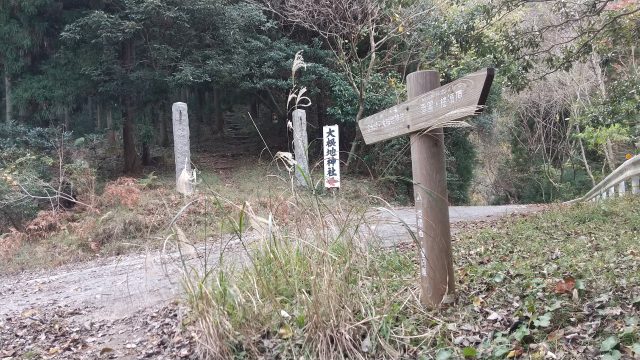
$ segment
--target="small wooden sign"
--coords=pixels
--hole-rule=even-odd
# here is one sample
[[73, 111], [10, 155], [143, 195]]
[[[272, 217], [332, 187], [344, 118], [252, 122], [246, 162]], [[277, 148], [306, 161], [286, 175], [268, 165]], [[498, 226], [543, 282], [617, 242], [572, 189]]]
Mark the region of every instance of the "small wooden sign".
[[340, 188], [340, 172], [339, 149], [339, 132], [338, 125], [334, 125], [332, 126], [324, 126], [323, 129], [324, 164], [324, 170], [325, 188]]
[[478, 114], [485, 103], [496, 71], [492, 68], [486, 68], [428, 92], [420, 96], [365, 118], [359, 121], [359, 126], [366, 144], [370, 144], [427, 129], [443, 127], [449, 122]]

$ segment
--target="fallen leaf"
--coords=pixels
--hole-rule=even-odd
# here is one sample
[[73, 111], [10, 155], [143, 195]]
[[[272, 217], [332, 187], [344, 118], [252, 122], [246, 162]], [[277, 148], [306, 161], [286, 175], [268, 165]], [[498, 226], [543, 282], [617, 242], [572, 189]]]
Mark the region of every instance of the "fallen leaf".
[[619, 343], [619, 339], [615, 336], [611, 336], [604, 340], [601, 344], [600, 351], [603, 352], [608, 352], [614, 349]]
[[437, 352], [436, 356], [436, 360], [444, 360], [451, 359], [453, 355], [453, 353], [451, 350], [447, 349], [441, 349]]
[[563, 329], [559, 329], [548, 334], [547, 339], [549, 341], [555, 342], [556, 341], [561, 340], [564, 335], [564, 331]]
[[514, 358], [518, 357], [522, 355], [523, 351], [523, 350], [519, 348], [517, 349], [512, 350], [507, 354], [507, 358]]
[[494, 349], [493, 355], [497, 358], [501, 358], [508, 354], [511, 350], [513, 348], [509, 345], [500, 345]]
[[614, 307], [612, 308], [607, 308], [602, 310], [598, 310], [598, 314], [608, 316], [617, 316], [621, 314], [622, 313], [622, 309], [619, 307]]
[[101, 349], [100, 354], [101, 355], [108, 353], [109, 353], [113, 352], [113, 349], [108, 347], [105, 347]]
[[574, 278], [570, 276], [566, 277], [557, 283], [555, 287], [555, 293], [558, 294], [572, 294], [575, 287], [576, 282]]
[[491, 311], [489, 316], [486, 318], [489, 320], [497, 320], [501, 319], [501, 317], [498, 313]]
[[24, 310], [21, 314], [22, 317], [27, 318], [33, 317], [39, 314], [38, 310], [34, 309], [26, 309], [28, 310]]
[[601, 359], [604, 360], [620, 360], [622, 355], [621, 355], [620, 351], [616, 350], [614, 350], [611, 352], [603, 355]]
[[474, 297], [473, 302], [474, 307], [479, 308], [480, 308], [482, 304], [485, 301], [482, 298], [478, 297]]
[[538, 316], [536, 320], [535, 319], [533, 323], [535, 327], [546, 327], [550, 326], [551, 314], [552, 313], [545, 313], [544, 315]]
[[279, 335], [284, 339], [288, 339], [292, 337], [293, 336], [293, 332], [290, 326], [288, 325], [286, 325], [279, 329]]

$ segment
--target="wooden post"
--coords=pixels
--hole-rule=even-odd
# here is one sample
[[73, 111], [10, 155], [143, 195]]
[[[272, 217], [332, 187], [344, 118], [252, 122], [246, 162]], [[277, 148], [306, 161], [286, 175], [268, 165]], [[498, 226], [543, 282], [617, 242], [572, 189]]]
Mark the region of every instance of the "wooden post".
[[451, 302], [455, 292], [447, 193], [443, 128], [460, 122], [465, 118], [479, 114], [485, 105], [495, 73], [494, 69], [488, 68], [471, 74], [443, 86], [439, 86], [439, 74], [434, 71], [421, 71], [410, 74], [407, 79], [408, 100], [402, 103], [367, 117], [359, 121], [358, 125], [365, 142], [370, 144], [410, 134], [412, 165], [420, 255], [422, 300], [425, 305], [432, 308]]
[[640, 194], [640, 176], [636, 176], [631, 179], [632, 187], [632, 194], [636, 195], [639, 194]]
[[307, 182], [305, 179], [305, 175], [308, 179], [309, 174], [308, 157], [308, 139], [307, 134], [306, 111], [297, 109], [293, 111], [292, 118], [294, 154], [296, 162], [295, 175], [299, 186], [307, 187]]
[[172, 110], [173, 123], [174, 145], [176, 183], [177, 191], [185, 195], [190, 195], [192, 192], [192, 185], [190, 180], [191, 172], [190, 143], [190, 136], [187, 104], [181, 102], [173, 103]]
[[[443, 128], [439, 128], [426, 133], [414, 133], [410, 135], [414, 193], [418, 228], [416, 233], [421, 245], [420, 256], [422, 301], [427, 307], [434, 308], [439, 306], [446, 295], [454, 295], [455, 289], [452, 254], [446, 178], [444, 138]], [[439, 74], [435, 71], [419, 71], [408, 75], [407, 80], [407, 88], [409, 100], [440, 86]]]

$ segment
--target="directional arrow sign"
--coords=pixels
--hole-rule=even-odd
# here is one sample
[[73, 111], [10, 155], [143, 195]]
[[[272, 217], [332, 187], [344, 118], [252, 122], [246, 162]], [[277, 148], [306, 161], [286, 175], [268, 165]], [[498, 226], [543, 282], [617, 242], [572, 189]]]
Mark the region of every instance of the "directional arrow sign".
[[359, 126], [366, 144], [370, 144], [423, 130], [442, 127], [452, 121], [475, 115], [481, 112], [488, 96], [495, 72], [494, 68], [487, 68], [430, 91], [420, 96], [363, 119], [359, 121]]

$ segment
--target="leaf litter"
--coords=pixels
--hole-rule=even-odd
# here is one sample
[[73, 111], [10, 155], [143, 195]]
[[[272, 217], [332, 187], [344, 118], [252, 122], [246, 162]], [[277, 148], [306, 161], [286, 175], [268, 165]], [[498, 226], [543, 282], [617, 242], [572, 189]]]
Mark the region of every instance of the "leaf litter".
[[50, 309], [32, 309], [0, 318], [0, 359], [5, 360], [38, 358], [45, 359], [114, 359], [118, 358], [139, 359], [194, 359], [195, 337], [186, 329], [186, 309], [175, 302], [155, 309], [149, 309], [131, 316], [114, 320], [87, 320], [85, 315], [96, 310], [91, 308], [77, 309], [66, 306], [60, 306]]

